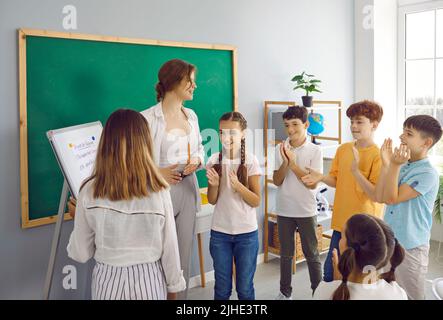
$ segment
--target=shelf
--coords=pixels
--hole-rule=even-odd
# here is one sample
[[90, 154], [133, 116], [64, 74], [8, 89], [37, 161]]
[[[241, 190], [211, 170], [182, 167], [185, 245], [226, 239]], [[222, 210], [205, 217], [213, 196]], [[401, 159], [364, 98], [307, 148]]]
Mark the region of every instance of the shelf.
[[273, 254], [280, 256], [280, 250], [276, 248], [269, 246], [268, 247], [268, 251]]
[[[317, 223], [320, 224], [324, 222], [332, 219], [332, 214], [328, 216], [324, 216], [324, 215], [317, 214]], [[277, 220], [277, 215], [276, 213], [268, 212], [268, 221], [275, 223], [277, 223], [276, 218]], [[331, 210], [332, 212], [332, 209]]]
[[[280, 257], [280, 250], [276, 248], [269, 246], [268, 247], [268, 253], [269, 253], [278, 257]], [[321, 255], [327, 253], [329, 250], [329, 244], [326, 249], [324, 249], [318, 253]], [[296, 264], [306, 261], [306, 260], [307, 259], [304, 258], [296, 260]], [[295, 256], [294, 257], [295, 259]]]
[[[327, 141], [333, 141], [337, 142], [340, 140], [337, 138], [324, 137], [320, 136], [315, 136], [316, 139]], [[268, 143], [269, 148], [270, 147], [275, 147], [279, 144], [284, 142], [286, 140], [273, 140]], [[336, 147], [340, 145], [338, 144], [331, 144], [329, 145], [319, 144], [320, 148]], [[308, 138], [310, 137], [312, 136], [308, 136]]]

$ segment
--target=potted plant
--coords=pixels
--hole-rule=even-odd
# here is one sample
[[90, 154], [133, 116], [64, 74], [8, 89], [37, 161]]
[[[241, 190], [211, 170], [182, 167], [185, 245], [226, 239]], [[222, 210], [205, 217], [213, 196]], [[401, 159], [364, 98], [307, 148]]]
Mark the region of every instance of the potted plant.
[[433, 224], [431, 234], [431, 238], [439, 242], [436, 260], [441, 261], [439, 259], [443, 258], [443, 257], [440, 253], [441, 245], [443, 241], [442, 237], [443, 233], [442, 217], [443, 193], [443, 176], [440, 174], [439, 181], [439, 190], [435, 201], [433, 210], [434, 220], [436, 223]]
[[296, 82], [296, 86], [292, 89], [294, 90], [301, 89], [305, 90], [306, 94], [306, 96], [302, 96], [303, 106], [308, 107], [312, 107], [312, 101], [313, 97], [309, 95], [309, 93], [316, 92], [322, 93], [321, 92], [318, 87], [318, 84], [322, 82], [321, 81], [317, 79], [313, 78], [316, 76], [308, 74], [307, 73], [303, 71], [302, 73], [293, 77], [291, 81]]
[[442, 199], [441, 198], [443, 195], [443, 176], [440, 176], [440, 181], [438, 194], [434, 204], [434, 210], [433, 208], [434, 217], [435, 221], [436, 221], [441, 224], [442, 222], [442, 211], [441, 213], [443, 203], [441, 203]]

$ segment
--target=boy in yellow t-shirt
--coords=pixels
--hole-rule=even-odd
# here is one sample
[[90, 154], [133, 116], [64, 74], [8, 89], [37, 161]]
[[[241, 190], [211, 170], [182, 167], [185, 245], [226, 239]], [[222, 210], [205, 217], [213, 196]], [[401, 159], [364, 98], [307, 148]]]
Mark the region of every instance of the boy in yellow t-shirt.
[[381, 106], [371, 101], [364, 100], [353, 104], [348, 108], [346, 114], [351, 120], [351, 132], [355, 141], [343, 144], [338, 148], [328, 175], [324, 175], [308, 167], [310, 173], [301, 179], [307, 186], [322, 182], [329, 186], [336, 188], [331, 226], [334, 231], [332, 237], [328, 254], [324, 267], [324, 281], [328, 282], [333, 281], [332, 255], [335, 248], [339, 254], [339, 243], [343, 226], [352, 215], [360, 213], [371, 214], [381, 218], [383, 206], [377, 202], [375, 187], [381, 168], [380, 150], [374, 142], [373, 137], [383, 114]]

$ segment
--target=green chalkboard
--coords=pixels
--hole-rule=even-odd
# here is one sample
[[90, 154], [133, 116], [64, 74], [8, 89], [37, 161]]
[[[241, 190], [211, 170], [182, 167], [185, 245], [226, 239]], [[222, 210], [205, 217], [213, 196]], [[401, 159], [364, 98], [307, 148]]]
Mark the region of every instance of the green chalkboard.
[[[20, 30], [20, 40], [26, 44], [20, 47], [21, 56], [20, 71], [26, 70], [21, 89], [25, 80], [25, 90], [21, 90], [21, 96], [26, 92], [26, 99], [21, 99], [21, 128], [27, 139], [21, 139], [21, 149], [26, 148], [27, 158], [21, 157], [21, 161], [27, 161], [27, 167], [22, 163], [21, 177], [22, 201], [22, 226], [27, 227], [50, 223], [57, 211], [63, 178], [45, 134], [48, 130], [66, 127], [99, 120], [104, 124], [108, 116], [115, 110], [122, 107], [140, 111], [156, 104], [155, 86], [157, 79], [157, 73], [162, 64], [170, 59], [179, 58], [194, 64], [198, 69], [196, 79], [198, 87], [194, 95], [194, 100], [187, 102], [186, 106], [192, 108], [199, 117], [200, 131], [210, 127], [218, 130], [218, 119], [224, 113], [235, 109], [236, 81], [235, 48], [225, 46], [216, 49], [212, 46], [177, 43], [160, 43], [150, 40], [138, 40], [96, 37], [92, 36], [63, 34], [46, 32], [42, 34], [34, 30]], [[200, 187], [206, 187], [207, 183], [204, 172], [200, 170], [198, 177]]]

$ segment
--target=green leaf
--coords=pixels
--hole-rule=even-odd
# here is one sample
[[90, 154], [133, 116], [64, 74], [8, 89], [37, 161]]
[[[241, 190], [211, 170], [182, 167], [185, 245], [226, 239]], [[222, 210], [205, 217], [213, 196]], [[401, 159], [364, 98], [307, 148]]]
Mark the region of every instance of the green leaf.
[[315, 85], [309, 85], [307, 88], [307, 90], [312, 91], [315, 89]]
[[297, 75], [293, 77], [291, 81], [298, 81], [302, 79], [303, 77], [301, 75]]
[[295, 86], [293, 90], [302, 89], [306, 91], [306, 94], [308, 97], [310, 92], [317, 92], [321, 93], [321, 92], [318, 88], [318, 84], [321, 83], [321, 80], [315, 79], [310, 79], [316, 76], [306, 73], [304, 70], [302, 73], [294, 76], [291, 81], [295, 81], [297, 85]]
[[439, 223], [443, 222], [442, 221], [442, 219], [440, 209], [441, 205], [440, 198], [440, 194], [439, 194], [436, 199], [434, 203], [433, 213], [434, 213], [435, 220]]
[[441, 224], [443, 219], [442, 220], [441, 204], [440, 197], [442, 196], [443, 190], [443, 176], [440, 176], [440, 182], [438, 194], [436, 199], [434, 203], [433, 213], [436, 221]]

